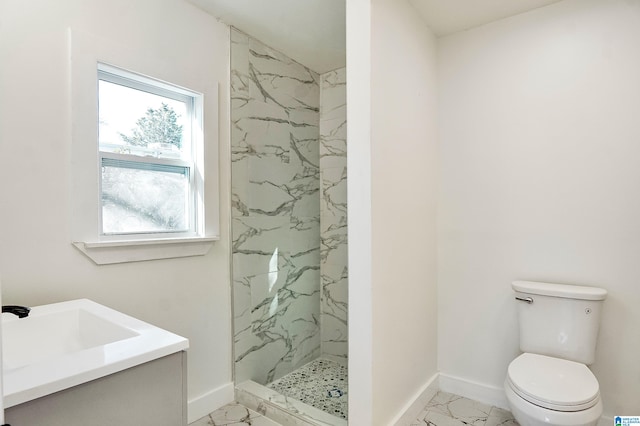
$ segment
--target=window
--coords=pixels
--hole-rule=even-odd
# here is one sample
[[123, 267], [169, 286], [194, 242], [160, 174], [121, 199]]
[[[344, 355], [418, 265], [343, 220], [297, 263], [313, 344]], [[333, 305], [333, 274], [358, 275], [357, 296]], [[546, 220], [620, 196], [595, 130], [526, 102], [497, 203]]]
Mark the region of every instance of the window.
[[202, 219], [199, 203], [201, 190], [198, 186], [195, 153], [199, 151], [196, 145], [203, 142], [201, 136], [202, 96], [191, 91], [103, 64], [98, 64], [98, 144], [100, 189], [99, 193], [100, 203], [99, 226], [101, 240], [121, 239], [181, 237], [198, 235]]
[[217, 72], [205, 72], [199, 67], [185, 67], [183, 63], [167, 60], [165, 48], [152, 45], [142, 55], [140, 49], [82, 32], [68, 30], [71, 122], [69, 200], [69, 229], [71, 242], [82, 253], [98, 265], [205, 255], [220, 237], [218, 122], [218, 81], [214, 78]]

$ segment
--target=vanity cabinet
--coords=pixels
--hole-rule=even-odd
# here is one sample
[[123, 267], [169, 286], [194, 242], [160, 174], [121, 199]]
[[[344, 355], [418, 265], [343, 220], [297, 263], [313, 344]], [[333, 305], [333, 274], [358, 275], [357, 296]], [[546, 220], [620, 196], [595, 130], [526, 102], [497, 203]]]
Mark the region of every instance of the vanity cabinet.
[[146, 425], [161, 426], [187, 426], [186, 352], [181, 351], [101, 378], [8, 408], [5, 412], [6, 422], [14, 426], [140, 426]]

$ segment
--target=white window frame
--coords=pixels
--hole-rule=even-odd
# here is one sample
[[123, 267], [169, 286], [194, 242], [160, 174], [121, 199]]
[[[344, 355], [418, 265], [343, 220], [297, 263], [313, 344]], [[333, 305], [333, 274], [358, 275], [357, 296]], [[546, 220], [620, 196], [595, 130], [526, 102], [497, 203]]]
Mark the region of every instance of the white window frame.
[[[132, 240], [145, 240], [171, 237], [176, 238], [195, 237], [202, 234], [203, 192], [195, 177], [198, 173], [196, 153], [203, 150], [197, 149], [197, 145], [203, 143], [202, 132], [195, 129], [203, 129], [202, 121], [203, 95], [187, 89], [134, 73], [103, 63], [98, 63], [97, 67], [98, 79], [133, 89], [143, 91], [185, 103], [189, 122], [183, 131], [183, 143], [190, 160], [144, 157], [131, 154], [119, 154], [98, 149], [99, 159], [99, 174], [104, 163], [104, 159], [119, 161], [181, 167], [189, 169], [189, 193], [187, 201], [189, 216], [188, 220], [189, 224], [188, 229], [181, 231], [166, 231], [153, 233], [142, 232], [104, 233], [102, 216], [103, 208], [99, 212], [100, 241], [112, 241], [124, 238]], [[101, 203], [102, 189], [101, 186], [98, 195]], [[99, 175], [101, 185], [103, 180]]]
[[[197, 69], [168, 63], [165, 55], [141, 54], [139, 50], [79, 31], [68, 29], [69, 50], [70, 108], [70, 123], [71, 139], [69, 157], [70, 164], [69, 187], [69, 226], [71, 242], [74, 246], [98, 265], [174, 258], [205, 255], [220, 237], [218, 138], [218, 82], [204, 80]], [[143, 79], [149, 78], [156, 84], [165, 84], [172, 89], [189, 87], [188, 93], [201, 94], [202, 113], [194, 127], [194, 134], [202, 138], [193, 148], [194, 171], [193, 175], [198, 219], [194, 224], [193, 231], [179, 234], [123, 234], [103, 236], [100, 216], [102, 208], [100, 183], [101, 161], [98, 139], [98, 67], [103, 67], [126, 71]]]

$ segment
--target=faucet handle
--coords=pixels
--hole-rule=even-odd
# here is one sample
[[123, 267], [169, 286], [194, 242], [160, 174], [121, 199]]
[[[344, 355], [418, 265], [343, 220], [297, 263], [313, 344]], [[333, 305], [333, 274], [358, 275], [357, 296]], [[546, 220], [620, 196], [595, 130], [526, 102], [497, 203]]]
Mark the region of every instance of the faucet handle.
[[13, 305], [3, 305], [2, 308], [2, 313], [11, 313], [18, 316], [20, 318], [24, 318], [28, 316], [30, 312], [31, 309], [27, 307], [23, 306]]

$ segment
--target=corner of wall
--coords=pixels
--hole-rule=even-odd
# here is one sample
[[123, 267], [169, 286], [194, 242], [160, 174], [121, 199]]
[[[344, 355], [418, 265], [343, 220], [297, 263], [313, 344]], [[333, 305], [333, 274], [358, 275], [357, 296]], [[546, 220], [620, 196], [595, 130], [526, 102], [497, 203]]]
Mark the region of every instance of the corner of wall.
[[217, 409], [225, 405], [234, 401], [234, 382], [230, 382], [211, 390], [188, 401], [188, 424], [206, 416]]
[[438, 373], [436, 373], [408, 400], [407, 404], [403, 407], [390, 424], [397, 426], [403, 426], [412, 424], [427, 404], [435, 395], [439, 389]]

